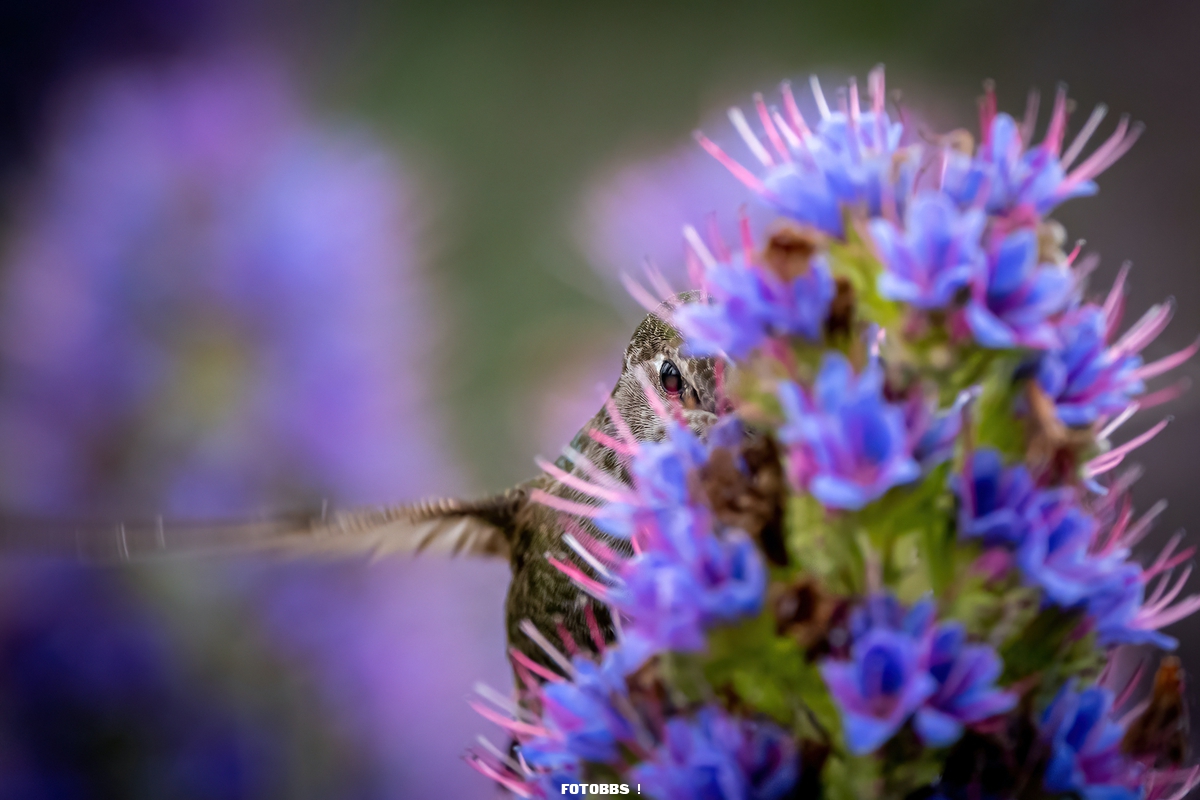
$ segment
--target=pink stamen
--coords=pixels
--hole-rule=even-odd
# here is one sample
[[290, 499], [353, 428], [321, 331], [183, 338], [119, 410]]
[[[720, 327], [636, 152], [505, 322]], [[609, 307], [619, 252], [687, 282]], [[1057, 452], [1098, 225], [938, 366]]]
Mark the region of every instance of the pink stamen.
[[764, 166], [768, 168], [774, 166], [775, 161], [753, 131], [740, 108], [735, 107], [728, 109], [728, 117], [750, 151], [760, 162]]
[[1192, 595], [1172, 608], [1149, 616], [1138, 622], [1143, 629], [1161, 629], [1190, 616], [1200, 609], [1200, 595]]
[[570, 632], [561, 621], [557, 621], [556, 626], [559, 637], [563, 644], [567, 652], [566, 654], [572, 658], [576, 657], [580, 651], [573, 637]]
[[1184, 378], [1169, 386], [1161, 389], [1144, 396], [1140, 399], [1139, 403], [1142, 408], [1151, 408], [1171, 401], [1179, 397], [1190, 389], [1191, 383], [1190, 379]]
[[885, 106], [886, 99], [885, 86], [885, 72], [883, 64], [879, 64], [870, 71], [868, 75], [868, 91], [871, 101], [873, 113], [878, 117], [882, 116]]
[[632, 451], [636, 449], [636, 438], [631, 431], [617, 407], [613, 399], [610, 397], [605, 402], [605, 407], [619, 435], [627, 448]]
[[561, 521], [566, 532], [571, 535], [594, 557], [610, 571], [617, 571], [625, 562], [627, 558], [610, 547], [587, 531], [573, 519], [569, 517], [563, 517]]
[[1036, 124], [1040, 102], [1040, 94], [1037, 89], [1031, 89], [1027, 97], [1027, 101], [1024, 115], [1021, 123], [1019, 127], [1019, 134], [1024, 145], [1028, 147], [1031, 142]]
[[1127, 152], [1141, 135], [1143, 128], [1139, 123], [1130, 130], [1128, 115], [1121, 118], [1113, 134], [1077, 168], [1067, 175], [1061, 186], [1060, 191], [1066, 191], [1078, 184], [1096, 177]]
[[634, 448], [618, 440], [601, 430], [593, 428], [588, 430], [588, 436], [598, 443], [613, 450], [618, 453], [624, 455], [631, 455], [635, 452]]
[[769, 141], [777, 154], [785, 162], [791, 162], [791, 156], [776, 127], [761, 93], [755, 93], [753, 98], [759, 118]]
[[1106, 115], [1107, 107], [1103, 104], [1099, 104], [1093, 110], [1085, 124], [1060, 161], [1060, 165], [1063, 170], [1068, 170], [1070, 166], [1080, 154]]
[[559, 682], [565, 680], [563, 676], [537, 663], [520, 651], [513, 647], [510, 647], [509, 652], [512, 659], [520, 666], [525, 669], [549, 682]]
[[997, 112], [997, 107], [994, 83], [989, 80], [984, 82], [984, 94], [979, 103], [981, 138], [981, 145], [987, 147], [991, 141], [991, 128]]
[[467, 701], [471, 708], [486, 719], [513, 733], [529, 736], [545, 736], [550, 732], [544, 727], [512, 719], [475, 700]]
[[603, 508], [571, 501], [551, 495], [540, 489], [536, 489], [529, 495], [532, 501], [566, 513], [593, 519], [601, 516], [605, 513]]
[[749, 219], [744, 207], [739, 212], [739, 230], [745, 263], [749, 265], [755, 262], [755, 245], [754, 238]]
[[584, 573], [579, 567], [551, 556], [547, 554], [546, 559], [561, 572], [567, 576], [584, 590], [600, 601], [605, 601], [610, 587], [595, 580]]
[[1189, 566], [1184, 569], [1173, 585], [1171, 583], [1171, 576], [1167, 575], [1159, 582], [1159, 586], [1170, 586], [1169, 590], [1164, 594], [1156, 591], [1156, 597], [1144, 604], [1142, 611], [1146, 616], [1154, 616], [1165, 610], [1183, 589], [1193, 569]]
[[706, 215], [706, 221], [709, 237], [712, 247], [717, 259], [722, 263], [729, 263], [731, 254], [721, 234], [716, 213], [713, 212]]
[[469, 766], [486, 777], [502, 785], [505, 789], [522, 798], [533, 798], [532, 793], [524, 781], [500, 771], [483, 761], [478, 755], [473, 754], [466, 759]]
[[1125, 287], [1128, 275], [1131, 268], [1131, 262], [1126, 261], [1122, 266], [1104, 302], [1103, 311], [1108, 328], [1111, 332], [1120, 323], [1120, 312], [1124, 309]]
[[1200, 350], [1200, 338], [1190, 345], [1170, 355], [1134, 370], [1133, 376], [1139, 379], [1145, 380], [1155, 377], [1171, 370], [1186, 362]]
[[657, 315], [662, 302], [656, 298], [639, 283], [626, 273], [622, 272], [620, 275], [620, 279], [627, 292], [645, 309], [651, 313]]
[[575, 475], [566, 472], [554, 464], [539, 457], [534, 459], [537, 466], [563, 484], [580, 492], [606, 502], [619, 503], [626, 502], [628, 498], [627, 494], [619, 492], [592, 484]]
[[585, 615], [588, 625], [589, 631], [597, 652], [603, 653], [606, 648], [606, 643], [596, 617], [593, 605], [589, 602], [585, 607]]
[[1076, 259], [1080, 253], [1086, 242], [1083, 238], [1076, 241], [1076, 242], [1071, 252], [1066, 256], [1066, 264], [1069, 266], [1073, 266]]
[[1114, 350], [1121, 354], [1139, 352], [1163, 331], [1173, 315], [1174, 305], [1174, 298], [1168, 298], [1165, 302], [1153, 305], [1142, 316], [1122, 337], [1114, 346]]
[[652, 261], [647, 260], [644, 265], [644, 271], [654, 291], [658, 293], [663, 301], [669, 301], [674, 297], [676, 293], [659, 269]]
[[1124, 687], [1114, 700], [1113, 704], [1113, 708], [1118, 708], [1124, 705], [1130, 698], [1136, 690], [1144, 673], [1146, 665], [1145, 660], [1141, 660], [1138, 664], [1133, 674], [1127, 681]]
[[1054, 105], [1046, 135], [1043, 141], [1043, 145], [1052, 154], [1056, 156], [1060, 153], [1066, 127], [1067, 115], [1067, 91], [1065, 85], [1060, 85], [1057, 90]]
[[794, 131], [803, 143], [812, 134], [801, 113], [795, 100], [790, 81], [784, 81], [781, 85], [781, 92], [784, 103], [784, 107]]
[[727, 154], [718, 145], [699, 132], [695, 132], [696, 140], [704, 150], [717, 160], [737, 179], [753, 191], [775, 202], [779, 201], [778, 197], [766, 187], [760, 179]]
[[[1096, 458], [1088, 464], [1088, 470], [1094, 474], [1098, 474], [1097, 467], [1102, 471], [1106, 471], [1116, 466], [1129, 453], [1151, 440], [1169, 424], [1173, 418], [1169, 417], [1164, 419], [1147, 431], [1131, 440]], [[1101, 464], [1108, 466], [1100, 468]]]

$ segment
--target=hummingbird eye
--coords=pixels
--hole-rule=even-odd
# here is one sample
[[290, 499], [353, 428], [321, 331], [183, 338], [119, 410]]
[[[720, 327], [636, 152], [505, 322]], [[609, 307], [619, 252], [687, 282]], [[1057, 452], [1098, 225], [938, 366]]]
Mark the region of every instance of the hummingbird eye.
[[660, 368], [660, 381], [664, 390], [671, 396], [679, 396], [682, 392], [684, 384], [682, 376], [679, 370], [675, 364], [669, 360], [665, 360]]

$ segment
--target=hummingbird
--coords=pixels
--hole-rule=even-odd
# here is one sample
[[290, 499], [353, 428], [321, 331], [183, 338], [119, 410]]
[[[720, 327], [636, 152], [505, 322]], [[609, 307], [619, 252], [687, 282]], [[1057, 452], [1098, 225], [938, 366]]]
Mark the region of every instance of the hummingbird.
[[[164, 556], [254, 550], [279, 550], [302, 554], [382, 555], [436, 551], [507, 559], [512, 572], [505, 603], [506, 631], [509, 645], [545, 668], [562, 671], [541, 644], [529, 635], [530, 624], [563, 653], [599, 650], [616, 635], [608, 609], [581, 590], [546, 557], [569, 561], [589, 573], [591, 568], [565, 544], [563, 514], [531, 499], [535, 490], [576, 503], [597, 503], [544, 469], [532, 478], [496, 494], [476, 499], [438, 498], [411, 504], [331, 512], [327, 510], [245, 522], [167, 525], [160, 519], [150, 524], [124, 524], [113, 526], [48, 526], [11, 518], [0, 522], [0, 544], [8, 548], [73, 552], [86, 561], [119, 562]], [[690, 356], [678, 331], [670, 322], [672, 308], [695, 299], [688, 292], [666, 301], [638, 324], [624, 353], [621, 373], [605, 404], [578, 431], [554, 462], [557, 472], [583, 479], [595, 468], [628, 486], [632, 481], [626, 460], [608, 444], [620, 438], [617, 416], [637, 442], [661, 441], [666, 435], [666, 422], [656, 413], [646, 392], [657, 393], [661, 405], [674, 405], [689, 428], [703, 438], [718, 419], [717, 365], [715, 358]], [[631, 544], [601, 532], [588, 518], [573, 522], [618, 552], [631, 555]]]

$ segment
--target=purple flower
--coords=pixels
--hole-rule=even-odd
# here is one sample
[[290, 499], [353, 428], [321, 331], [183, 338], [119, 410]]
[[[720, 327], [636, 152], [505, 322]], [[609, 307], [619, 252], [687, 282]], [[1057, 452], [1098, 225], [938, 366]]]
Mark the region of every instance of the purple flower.
[[850, 752], [860, 755], [872, 752], [886, 742], [937, 689], [937, 683], [928, 670], [929, 646], [929, 627], [933, 607], [927, 602], [918, 603], [904, 618], [899, 618], [900, 608], [892, 598], [873, 598], [866, 609], [860, 609], [852, 623], [853, 641], [850, 661], [827, 660], [820, 665], [820, 671], [840, 711], [846, 744]]
[[917, 392], [904, 405], [906, 426], [910, 433], [910, 438], [915, 437], [912, 456], [926, 472], [953, 457], [954, 448], [962, 429], [963, 409], [971, 396], [968, 392], [963, 392], [951, 407], [939, 411], [936, 407], [936, 396], [931, 397], [922, 392]]
[[924, 743], [936, 747], [944, 747], [958, 740], [962, 734], [964, 726], [979, 722], [1010, 710], [1015, 706], [1017, 697], [994, 686], [1002, 671], [1003, 664], [993, 649], [986, 645], [967, 644], [964, 628], [959, 623], [942, 623], [933, 635], [929, 659], [929, 671], [937, 683], [937, 688], [915, 715], [914, 728]]
[[781, 383], [778, 393], [788, 422], [779, 431], [780, 439], [789, 446], [790, 466], [793, 480], [830, 508], [855, 510], [878, 498], [891, 488], [911, 481], [920, 476], [920, 468], [912, 455], [912, 445], [902, 409], [885, 401], [882, 393], [883, 371], [877, 362], [870, 363], [860, 376], [855, 376], [850, 363], [839, 353], [827, 353], [811, 393], [790, 382]]
[[1142, 359], [1136, 353], [1107, 346], [1107, 322], [1104, 308], [1088, 305], [1070, 314], [1058, 328], [1061, 346], [1043, 353], [1038, 361], [1036, 377], [1039, 385], [1054, 402], [1059, 419], [1065, 424], [1075, 426], [1091, 424], [1100, 418], [1118, 414], [1126, 408], [1133, 397], [1143, 392], [1145, 387], [1139, 376]]
[[944, 179], [944, 190], [964, 205], [980, 202], [989, 214], [1003, 215], [1022, 208], [1044, 215], [1065, 200], [1097, 193], [1097, 185], [1089, 180], [1066, 182], [1066, 176], [1057, 156], [1043, 144], [1026, 150], [1016, 122], [1010, 115], [1002, 113], [995, 116], [974, 158], [959, 154], [952, 156], [948, 162]]
[[1075, 169], [1067, 171], [1083, 151], [1105, 114], [1104, 107], [1097, 107], [1077, 137], [1064, 153], [1062, 149], [1067, 122], [1068, 102], [1065, 88], [1059, 89], [1044, 140], [1032, 148], [1030, 140], [1036, 117], [1029, 117], [1019, 126], [1011, 116], [997, 113], [995, 92], [988, 87], [981, 110], [981, 143], [974, 157], [952, 153], [946, 166], [943, 189], [960, 203], [980, 205], [992, 215], [1032, 217], [1045, 214], [1067, 199], [1095, 194], [1097, 187], [1093, 179], [1114, 163], [1133, 145], [1142, 130], [1140, 125], [1131, 126], [1124, 116], [1111, 136]]
[[906, 303], [923, 310], [945, 309], [956, 301], [960, 292], [970, 285], [985, 268], [986, 259], [980, 243], [987, 217], [978, 209], [960, 210], [946, 195], [930, 190], [917, 195], [908, 207], [904, 228], [886, 219], [871, 220], [870, 231], [879, 250], [885, 270], [878, 278], [879, 292], [887, 298]]
[[1078, 692], [1071, 684], [1063, 687], [1042, 716], [1040, 736], [1052, 747], [1044, 778], [1044, 787], [1052, 792], [1075, 792], [1087, 800], [1136, 800], [1140, 796], [1138, 769], [1123, 753], [1120, 746], [1125, 730], [1110, 718], [1112, 695], [1108, 690], [1096, 686]]
[[731, 718], [718, 708], [704, 707], [691, 719], [671, 719], [665, 725], [664, 740], [650, 760], [638, 765], [630, 772], [629, 781], [641, 784], [643, 793], [664, 800], [773, 800], [784, 797], [794, 785], [799, 775], [799, 763], [795, 744], [785, 732], [770, 722]]
[[959, 535], [981, 539], [985, 545], [1005, 544], [1015, 546], [1020, 545], [1025, 539], [1031, 523], [1029, 517], [1037, 495], [1032, 479], [1024, 466], [1019, 464], [1005, 469], [1000, 454], [994, 450], [985, 448], [975, 451], [971, 459], [968, 491], [963, 477], [955, 476], [951, 481], [960, 503]]
[[630, 665], [620, 648], [608, 649], [600, 665], [583, 655], [572, 660], [575, 670], [571, 680], [546, 683], [541, 691], [542, 721], [555, 733], [549, 739], [542, 737], [522, 744], [522, 752], [532, 767], [552, 766], [558, 763], [555, 753], [568, 753], [579, 761], [598, 763], [613, 763], [620, 758], [619, 743], [635, 741], [633, 727], [620, 705], [620, 699], [628, 696], [626, 681]]
[[761, 263], [747, 264], [738, 256], [730, 263], [716, 263], [705, 271], [705, 289], [710, 298], [709, 303], [688, 303], [674, 313], [674, 322], [687, 341], [691, 352], [701, 355], [724, 354], [733, 358], [743, 358], [772, 336], [797, 336], [812, 340], [820, 339], [835, 289], [827, 263], [822, 257], [814, 257], [806, 273], [786, 283]]
[[1095, 520], [1076, 505], [1074, 495], [1068, 490], [1040, 492], [1034, 503], [1028, 534], [1016, 550], [1016, 561], [1027, 583], [1040, 587], [1050, 602], [1065, 608], [1078, 606], [1096, 593], [1102, 591], [1117, 577], [1125, 555], [1119, 552], [1095, 556], [1091, 551], [1097, 528]]
[[766, 570], [761, 555], [751, 539], [740, 531], [730, 531], [719, 537], [708, 530], [691, 531], [690, 553], [653, 548], [631, 559], [621, 573], [621, 583], [611, 589], [606, 599], [613, 607], [629, 617], [628, 635], [652, 644], [657, 650], [701, 651], [706, 645], [705, 631], [709, 627], [756, 614], [761, 610], [766, 588]]
[[892, 121], [885, 109], [883, 69], [876, 69], [869, 77], [870, 110], [860, 110], [857, 86], [852, 81], [847, 104], [840, 110], [830, 110], [815, 78], [811, 81], [821, 118], [815, 130], [810, 130], [797, 106], [787, 82], [782, 87], [786, 117], [767, 108], [760, 97], [756, 97], [759, 120], [773, 151], [768, 151], [739, 110], [732, 110], [730, 115], [749, 149], [766, 170], [760, 179], [705, 137], [698, 136], [701, 145], [776, 210], [791, 218], [839, 237], [844, 234], [843, 214], [847, 206], [864, 211], [871, 217], [879, 216], [888, 204], [897, 209], [909, 192], [915, 172], [915, 158], [905, 156], [900, 148], [904, 133], [904, 124]]
[[[147, 587], [133, 587], [116, 571], [97, 570], [70, 563], [9, 561], [3, 567], [3, 611], [0, 626], [0, 737], [5, 742], [0, 777], [0, 796], [25, 798], [166, 796], [193, 799], [272, 796], [287, 791], [286, 759], [298, 745], [281, 720], [263, 716], [264, 705], [246, 702], [242, 692], [220, 692], [212, 671], [214, 663], [188, 663], [179, 635], [143, 595]], [[240, 679], [247, 681], [246, 667], [258, 668], [243, 650]], [[239, 686], [244, 691], [263, 692], [266, 683]], [[279, 681], [278, 664], [273, 664], [269, 681]]]
[[1103, 646], [1151, 644], [1165, 650], [1174, 650], [1179, 643], [1174, 638], [1160, 632], [1155, 624], [1143, 613], [1145, 597], [1145, 581], [1140, 567], [1133, 563], [1124, 563], [1103, 587], [1088, 598], [1087, 610], [1099, 642]]
[[88, 88], [53, 140], [36, 191], [24, 200], [5, 263], [0, 353], [4, 384], [0, 399], [0, 496], [9, 507], [44, 513], [205, 515], [241, 513], [267, 504], [394, 502], [400, 496], [445, 490], [452, 477], [428, 402], [424, 360], [431, 319], [417, 264], [419, 201], [400, 164], [362, 133], [328, 129], [306, 118], [277, 68], [256, 59], [213, 59], [156, 71], [118, 73]]
[[1053, 316], [1064, 309], [1071, 298], [1075, 282], [1067, 268], [1048, 264], [1039, 264], [1039, 247], [1036, 232], [1031, 229], [1021, 229], [1008, 235], [990, 248], [985, 271], [972, 285], [971, 298], [964, 311], [965, 324], [977, 342], [985, 348], [1003, 349], [1021, 347], [1047, 349], [1059, 345], [1057, 333], [1051, 321]]

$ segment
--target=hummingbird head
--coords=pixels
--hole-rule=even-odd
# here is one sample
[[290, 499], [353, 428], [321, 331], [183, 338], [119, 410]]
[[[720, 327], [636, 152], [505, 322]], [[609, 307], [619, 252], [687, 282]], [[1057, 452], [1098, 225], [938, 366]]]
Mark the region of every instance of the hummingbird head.
[[715, 358], [688, 356], [684, 340], [668, 320], [672, 309], [679, 304], [697, 300], [695, 293], [686, 293], [666, 302], [657, 311], [649, 315], [638, 325], [625, 352], [622, 373], [612, 394], [614, 404], [636, 439], [640, 441], [659, 441], [666, 436], [664, 421], [653, 411], [646, 386], [658, 395], [664, 405], [678, 404], [688, 425], [697, 435], [704, 436], [717, 419], [718, 409], [715, 374]]

